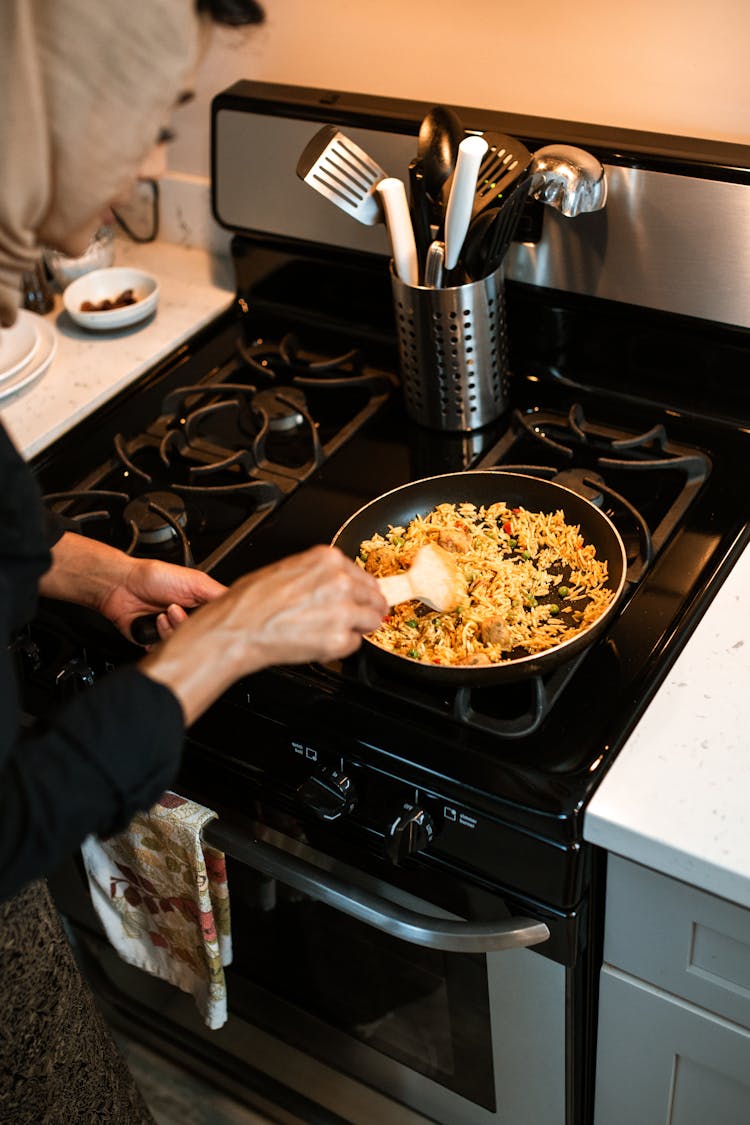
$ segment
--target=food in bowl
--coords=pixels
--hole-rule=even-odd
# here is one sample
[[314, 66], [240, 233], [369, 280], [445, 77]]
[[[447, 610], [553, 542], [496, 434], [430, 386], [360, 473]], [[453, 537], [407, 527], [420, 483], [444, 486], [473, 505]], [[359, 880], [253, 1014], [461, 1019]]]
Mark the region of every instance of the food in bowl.
[[441, 614], [414, 600], [393, 608], [378, 629], [367, 638], [389, 652], [425, 663], [462, 666], [501, 664], [553, 648], [591, 627], [609, 607], [615, 595], [607, 585], [608, 563], [597, 558], [594, 546], [584, 542], [578, 526], [566, 523], [563, 511], [537, 512], [500, 502], [484, 507], [470, 503], [442, 504], [403, 527], [392, 526], [385, 535], [378, 533], [361, 543], [357, 563], [376, 577], [387, 577], [409, 567], [418, 548], [430, 541], [453, 553], [467, 583], [467, 598], [453, 611]]
[[159, 298], [159, 286], [156, 278], [142, 270], [130, 267], [113, 267], [91, 272], [79, 278], [68, 286], [63, 293], [63, 301], [66, 311], [75, 323], [86, 329], [97, 332], [130, 327], [145, 320], [155, 312]]
[[112, 299], [107, 298], [94, 302], [87, 300], [83, 301], [80, 306], [80, 310], [84, 312], [111, 311], [110, 310], [134, 304], [138, 300], [132, 288], [128, 288]]

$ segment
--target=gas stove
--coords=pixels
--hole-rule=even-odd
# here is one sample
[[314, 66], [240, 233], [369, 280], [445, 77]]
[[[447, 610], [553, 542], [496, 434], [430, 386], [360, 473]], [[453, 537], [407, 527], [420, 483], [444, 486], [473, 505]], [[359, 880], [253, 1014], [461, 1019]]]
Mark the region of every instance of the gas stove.
[[[272, 669], [234, 687], [194, 728], [184, 771], [255, 785], [258, 752], [246, 747], [239, 763], [235, 748], [237, 726], [264, 732], [263, 786], [278, 786], [279, 798], [290, 810], [298, 805], [297, 790], [312, 770], [342, 768], [360, 775], [358, 809], [326, 827], [343, 848], [356, 836], [366, 851], [387, 852], [387, 824], [382, 795], [368, 812], [369, 770], [394, 772], [392, 805], [414, 789], [436, 810], [448, 804], [470, 818], [489, 815], [548, 841], [549, 860], [529, 865], [528, 852], [513, 853], [503, 868], [506, 884], [562, 909], [576, 903], [587, 878], [588, 852], [582, 848], [582, 815], [589, 798], [688, 635], [703, 605], [747, 534], [747, 512], [736, 503], [733, 486], [750, 451], [744, 430], [663, 404], [612, 389], [576, 381], [577, 371], [537, 374], [534, 361], [517, 357], [510, 408], [496, 423], [472, 433], [428, 431], [409, 420], [399, 393], [396, 350], [380, 325], [388, 322], [389, 292], [369, 275], [373, 324], [366, 330], [312, 327], [292, 311], [265, 308], [263, 294], [277, 288], [279, 271], [293, 302], [302, 298], [311, 263], [264, 255], [262, 274], [253, 280], [245, 242], [236, 247], [241, 300], [190, 353], [133, 398], [136, 421], [120, 429], [122, 411], [111, 403], [109, 426], [92, 421], [92, 442], [71, 434], [70, 447], [104, 450], [97, 468], [77, 478], [78, 454], [64, 457], [61, 445], [38, 474], [48, 503], [87, 533], [137, 553], [200, 566], [227, 584], [249, 570], [332, 537], [351, 514], [371, 499], [406, 482], [447, 472], [497, 468], [560, 481], [602, 506], [622, 535], [628, 559], [626, 592], [612, 626], [588, 651], [552, 672], [513, 683], [447, 690], [395, 674], [363, 652], [334, 665]], [[56, 680], [60, 692], [137, 653], [97, 623], [95, 640], [70, 653], [75, 674], [42, 664], [30, 680]], [[453, 860], [463, 841], [447, 823], [418, 862]], [[539, 320], [539, 295], [509, 286], [510, 305], [518, 320]], [[339, 267], [343, 291], [361, 292], [361, 279]], [[214, 788], [197, 785], [209, 803], [227, 799], [220, 781]], [[60, 607], [44, 604], [40, 622], [61, 615]], [[587, 323], [588, 347], [596, 331]]]
[[[237, 284], [234, 306], [146, 376], [37, 458], [34, 466], [46, 501], [80, 531], [138, 554], [199, 566], [224, 582], [316, 543], [328, 543], [353, 512], [392, 488], [440, 474], [496, 469], [500, 497], [504, 470], [563, 483], [606, 511], [626, 546], [625, 593], [602, 635], [569, 662], [523, 680], [454, 688], [396, 673], [365, 650], [332, 664], [272, 668], [236, 684], [190, 729], [177, 789], [211, 806], [235, 835], [287, 852], [315, 854], [315, 871], [339, 868], [465, 919], [506, 911], [543, 921], [550, 938], [524, 955], [561, 965], [570, 1020], [564, 1040], [567, 1111], [535, 1118], [584, 1123], [590, 1103], [592, 1001], [601, 933], [602, 858], [582, 837], [587, 804], [750, 536], [750, 505], [738, 487], [750, 458], [744, 373], [750, 353], [749, 324], [716, 316], [722, 292], [733, 310], [732, 279], [695, 230], [676, 222], [676, 241], [692, 236], [706, 257], [705, 301], [666, 264], [657, 272], [643, 250], [652, 236], [669, 264], [659, 202], [667, 189], [680, 201], [721, 187], [748, 191], [750, 176], [727, 152], [551, 122], [516, 122], [488, 112], [462, 110], [468, 128], [519, 128], [531, 150], [554, 138], [588, 146], [606, 165], [610, 188], [606, 212], [569, 221], [531, 208], [508, 255], [505, 288], [508, 354], [508, 408], [483, 428], [457, 432], [427, 428], [411, 418], [403, 393], [384, 232], [364, 231], [293, 179], [295, 158], [320, 122], [334, 121], [393, 167], [407, 166], [423, 105], [242, 82], [214, 102], [214, 214], [230, 229]], [[506, 1045], [465, 1059], [466, 1080], [431, 1060], [417, 1065], [401, 1039], [380, 1050], [430, 1080], [416, 1095], [401, 1095], [403, 1079], [350, 1051], [351, 1039], [372, 1044], [373, 1023], [330, 1013], [331, 977], [321, 988], [325, 1002], [288, 983], [289, 947], [281, 969], [284, 1018], [267, 1001], [274, 940], [264, 961], [243, 937], [233, 987], [241, 1017], [297, 1044], [301, 1050], [442, 1121], [504, 1121], [490, 1069]], [[16, 646], [27, 711], [39, 713], [139, 653], [91, 615], [45, 602]], [[254, 884], [235, 914], [249, 934], [272, 908]], [[244, 161], [266, 151], [285, 193], [268, 193]], [[235, 886], [268, 861], [240, 845]], [[305, 1023], [311, 1011], [338, 1029], [324, 1049], [319, 1024]], [[312, 886], [309, 866], [289, 892], [291, 904]], [[443, 1107], [429, 1082], [462, 1098]]]

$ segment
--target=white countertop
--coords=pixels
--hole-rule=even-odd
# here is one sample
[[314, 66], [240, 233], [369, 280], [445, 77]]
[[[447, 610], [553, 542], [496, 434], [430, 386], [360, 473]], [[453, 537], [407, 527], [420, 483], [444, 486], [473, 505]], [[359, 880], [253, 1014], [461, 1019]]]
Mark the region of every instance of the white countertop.
[[57, 297], [54, 311], [44, 318], [56, 327], [58, 350], [48, 372], [16, 396], [0, 404], [3, 422], [20, 450], [29, 459], [127, 385], [228, 306], [234, 295], [231, 262], [203, 251], [166, 243], [140, 245], [117, 239], [115, 265], [138, 266], [157, 277], [160, 287], [159, 305], [153, 318], [141, 324], [115, 332], [89, 332], [74, 325]]
[[584, 838], [606, 849], [746, 907], [750, 907], [750, 550], [746, 550], [723, 584], [657, 694], [597, 790], [584, 816]]
[[[600, 785], [584, 817], [584, 837], [599, 846], [750, 908], [750, 549], [731, 572], [647, 711]], [[230, 262], [226, 258], [168, 243], [138, 245], [117, 241], [116, 265], [137, 265], [158, 276], [161, 292], [158, 314], [148, 323], [112, 334], [91, 334], [75, 327], [58, 304], [48, 319], [56, 326], [59, 348], [51, 368], [41, 380], [1, 407], [3, 420], [21, 450], [30, 458], [141, 374], [228, 306], [234, 293]]]

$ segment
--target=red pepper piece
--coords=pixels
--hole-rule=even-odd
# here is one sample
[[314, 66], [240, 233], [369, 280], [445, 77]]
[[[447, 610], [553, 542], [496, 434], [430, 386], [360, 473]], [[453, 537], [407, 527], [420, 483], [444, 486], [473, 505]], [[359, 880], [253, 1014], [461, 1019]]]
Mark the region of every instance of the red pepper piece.
[[507, 535], [511, 535], [512, 531], [510, 522], [506, 520], [503, 526], [503, 530]]

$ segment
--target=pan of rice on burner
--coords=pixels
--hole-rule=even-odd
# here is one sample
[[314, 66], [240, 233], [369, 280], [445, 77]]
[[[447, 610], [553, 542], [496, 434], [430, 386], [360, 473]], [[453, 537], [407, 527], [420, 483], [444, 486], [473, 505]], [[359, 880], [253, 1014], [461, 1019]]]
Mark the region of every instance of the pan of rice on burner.
[[591, 502], [562, 484], [502, 470], [474, 470], [417, 480], [378, 497], [353, 514], [335, 535], [333, 543], [378, 579], [408, 570], [420, 546], [433, 542], [451, 555], [462, 574], [456, 605], [440, 613], [416, 599], [393, 607], [379, 629], [365, 637], [367, 652], [390, 664], [390, 668], [451, 686], [499, 682], [548, 672], [592, 644], [615, 612], [626, 582], [626, 551], [621, 537], [609, 517]]

